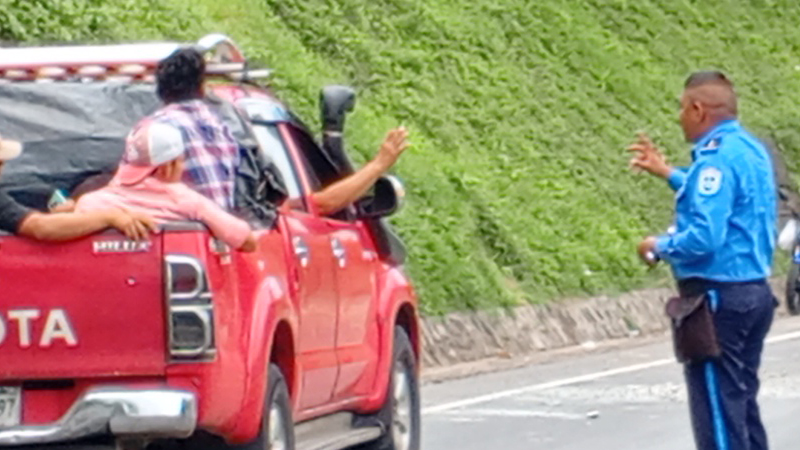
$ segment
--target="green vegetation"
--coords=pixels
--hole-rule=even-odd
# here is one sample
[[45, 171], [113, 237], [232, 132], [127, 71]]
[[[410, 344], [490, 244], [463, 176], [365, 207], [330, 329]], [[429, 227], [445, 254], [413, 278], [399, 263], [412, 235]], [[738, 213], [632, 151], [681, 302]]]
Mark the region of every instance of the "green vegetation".
[[360, 102], [347, 133], [351, 149], [361, 161], [373, 154], [387, 128], [403, 123], [412, 129], [413, 146], [396, 169], [409, 190], [408, 208], [395, 220], [411, 251], [409, 265], [428, 314], [629, 289], [668, 278], [664, 269], [648, 274], [632, 253], [641, 236], [664, 229], [671, 217], [671, 194], [661, 182], [628, 173], [625, 149], [637, 130], [647, 130], [677, 163], [689, 158], [677, 124], [677, 100], [684, 77], [695, 68], [725, 69], [738, 84], [744, 121], [753, 131], [778, 138], [795, 170], [800, 156], [800, 135], [796, 127], [800, 97], [800, 8], [791, 0], [539, 0], [137, 0], [0, 0], [0, 39], [33, 41], [60, 40], [173, 39], [193, 40], [207, 32], [220, 31], [233, 36], [257, 62], [275, 69], [274, 86], [311, 123], [316, 121], [318, 89], [326, 83], [349, 83], [360, 91]]

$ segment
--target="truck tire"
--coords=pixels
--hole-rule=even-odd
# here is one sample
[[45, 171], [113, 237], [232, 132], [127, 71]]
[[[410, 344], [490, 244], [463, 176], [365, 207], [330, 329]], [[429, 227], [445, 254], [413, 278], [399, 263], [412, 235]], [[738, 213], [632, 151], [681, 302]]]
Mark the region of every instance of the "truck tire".
[[244, 445], [230, 445], [218, 436], [207, 433], [197, 433], [189, 439], [184, 441], [177, 440], [161, 441], [154, 443], [147, 447], [147, 450], [295, 450], [294, 424], [292, 419], [290, 398], [284, 376], [276, 364], [270, 364], [268, 375], [268, 383], [261, 427], [255, 440]]
[[268, 383], [263, 413], [261, 428], [257, 437], [253, 442], [237, 448], [244, 450], [295, 450], [295, 443], [294, 426], [292, 417], [290, 396], [285, 379], [279, 367], [274, 364], [270, 364], [268, 374]]
[[791, 315], [796, 315], [800, 314], [800, 292], [798, 292], [800, 280], [800, 265], [793, 262], [790, 267], [787, 277], [786, 284], [786, 300], [787, 308]]
[[378, 420], [385, 426], [385, 432], [379, 439], [360, 448], [364, 450], [419, 450], [421, 445], [421, 422], [419, 381], [417, 377], [417, 365], [415, 355], [409, 337], [403, 328], [395, 326], [393, 350], [393, 360], [388, 393], [385, 402], [377, 416]]

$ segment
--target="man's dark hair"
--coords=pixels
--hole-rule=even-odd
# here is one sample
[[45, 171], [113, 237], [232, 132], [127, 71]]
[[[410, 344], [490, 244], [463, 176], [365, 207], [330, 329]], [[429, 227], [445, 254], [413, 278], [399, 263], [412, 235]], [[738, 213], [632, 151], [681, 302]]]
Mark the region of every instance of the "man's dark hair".
[[159, 62], [156, 70], [157, 94], [163, 102], [169, 103], [195, 99], [202, 95], [202, 86], [204, 79], [206, 67], [204, 58], [199, 51], [190, 47], [178, 49], [166, 58]]
[[702, 87], [709, 87], [709, 89], [695, 91], [692, 96], [695, 100], [700, 102], [713, 109], [715, 109], [723, 116], [736, 116], [738, 111], [737, 98], [732, 81], [723, 73], [719, 71], [699, 71], [691, 74], [687, 79], [685, 83], [685, 90], [691, 90]]

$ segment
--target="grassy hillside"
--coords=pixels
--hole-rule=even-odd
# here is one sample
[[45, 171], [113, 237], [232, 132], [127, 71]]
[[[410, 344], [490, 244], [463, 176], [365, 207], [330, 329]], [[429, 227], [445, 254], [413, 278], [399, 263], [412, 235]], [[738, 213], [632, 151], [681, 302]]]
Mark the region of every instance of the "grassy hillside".
[[777, 137], [794, 165], [800, 155], [800, 135], [797, 131], [800, 97], [800, 7], [790, 0], [580, 0], [194, 0], [23, 0], [0, 0], [0, 38], [15, 40], [195, 39], [208, 31], [232, 34], [257, 62], [275, 69], [274, 83], [283, 97], [312, 122], [316, 121], [318, 88], [327, 83], [349, 83], [360, 91], [360, 102], [347, 134], [352, 151], [362, 160], [372, 155], [386, 130], [401, 122], [412, 129], [413, 147], [396, 168], [409, 187], [409, 207], [395, 220], [411, 250], [409, 270], [417, 282], [427, 313], [622, 290], [667, 277], [664, 270], [649, 274], [637, 263], [632, 249], [642, 235], [665, 228], [671, 216], [671, 195], [661, 182], [629, 174], [624, 149], [638, 130], [647, 130], [676, 162], [687, 162], [688, 153], [677, 124], [677, 100], [684, 77], [697, 67], [725, 69], [737, 83], [742, 99], [743, 120], [752, 130]]

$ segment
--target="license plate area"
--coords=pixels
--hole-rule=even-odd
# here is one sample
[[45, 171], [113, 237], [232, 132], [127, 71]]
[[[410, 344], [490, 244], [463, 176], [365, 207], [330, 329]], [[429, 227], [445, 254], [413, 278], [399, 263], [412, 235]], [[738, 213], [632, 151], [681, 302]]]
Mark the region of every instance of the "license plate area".
[[20, 424], [21, 408], [21, 387], [0, 386], [0, 428], [16, 426]]

